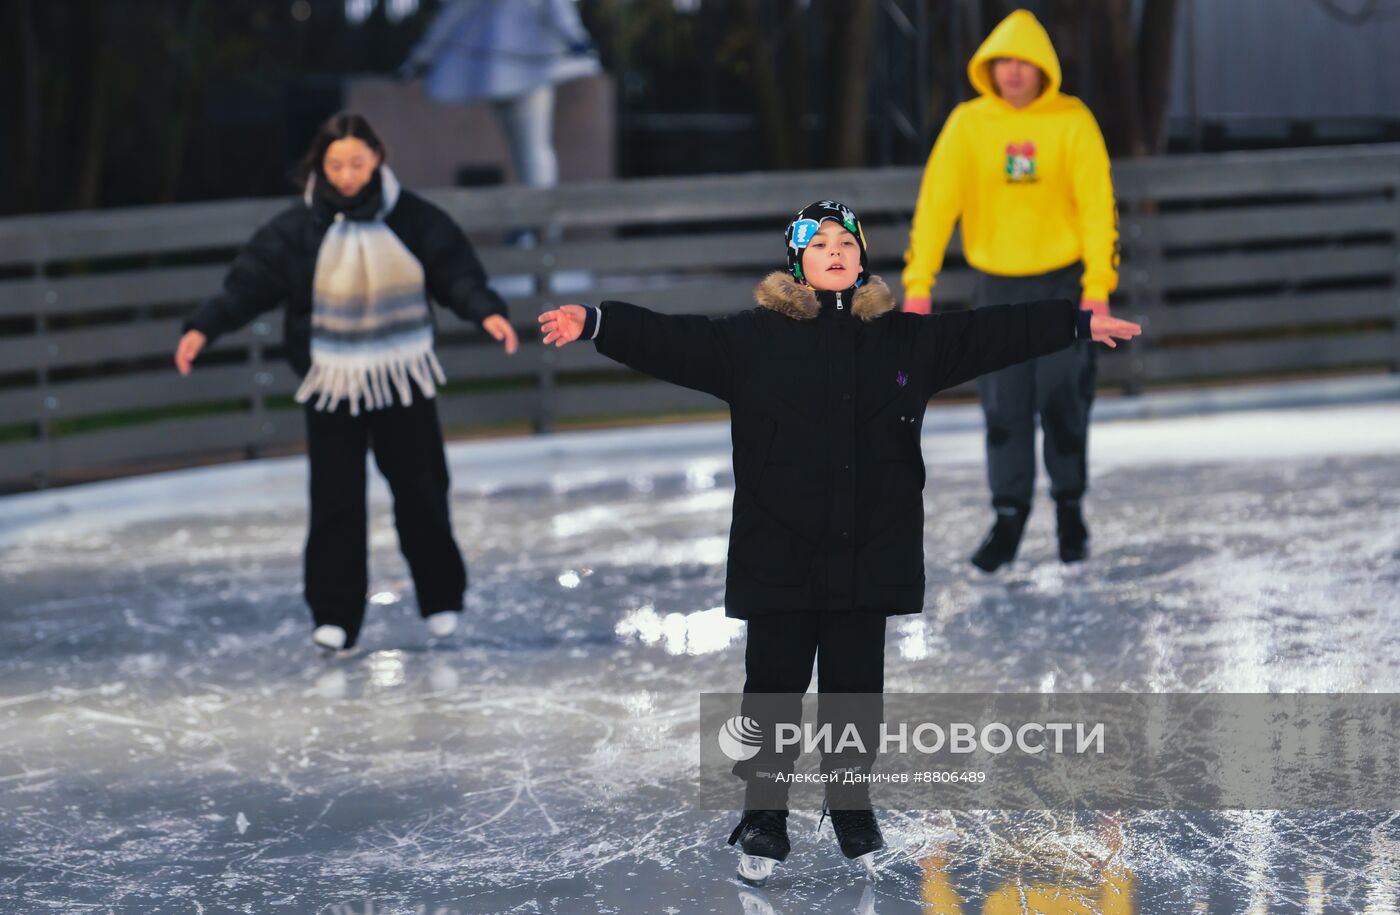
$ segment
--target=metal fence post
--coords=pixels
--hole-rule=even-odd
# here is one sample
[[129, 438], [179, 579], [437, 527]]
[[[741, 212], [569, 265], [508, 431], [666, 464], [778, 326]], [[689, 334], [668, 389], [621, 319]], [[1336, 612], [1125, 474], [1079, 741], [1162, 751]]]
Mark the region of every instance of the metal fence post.
[[1145, 335], [1128, 342], [1127, 355], [1130, 360], [1130, 370], [1124, 393], [1130, 396], [1141, 395], [1147, 381], [1146, 362], [1144, 351], [1147, 347], [1146, 336], [1149, 328], [1151, 311], [1154, 306], [1152, 291], [1160, 270], [1160, 233], [1147, 230], [1148, 211], [1156, 202], [1137, 197], [1131, 202], [1129, 222], [1123, 227], [1129, 237], [1134, 256], [1120, 266], [1125, 268], [1128, 275], [1129, 305], [1134, 321], [1143, 325]]
[[[556, 409], [556, 347], [542, 345], [537, 380], [537, 399], [534, 426], [535, 433], [542, 434], [553, 432]], [[539, 270], [533, 275], [537, 290], [547, 296], [540, 301], [538, 313], [542, 314], [556, 307], [552, 297], [551, 279], [556, 260], [552, 242], [545, 239], [542, 232], [543, 249], [539, 262]]]
[[42, 301], [35, 313], [35, 340], [38, 350], [46, 354], [46, 359], [36, 368], [36, 380], [39, 394], [44, 408], [38, 418], [37, 433], [43, 455], [42, 468], [33, 475], [33, 482], [36, 489], [46, 489], [57, 469], [58, 460], [52, 434], [51, 417], [61, 406], [58, 396], [50, 388], [49, 360], [57, 355], [57, 344], [48, 340], [48, 309], [58, 301], [58, 291], [48, 286], [47, 246], [40, 246], [40, 258], [35, 261], [35, 282], [44, 287]]
[[1394, 232], [1392, 249], [1394, 257], [1394, 268], [1392, 307], [1393, 356], [1391, 370], [1393, 374], [1400, 373], [1400, 183], [1391, 185], [1391, 191], [1394, 219]]

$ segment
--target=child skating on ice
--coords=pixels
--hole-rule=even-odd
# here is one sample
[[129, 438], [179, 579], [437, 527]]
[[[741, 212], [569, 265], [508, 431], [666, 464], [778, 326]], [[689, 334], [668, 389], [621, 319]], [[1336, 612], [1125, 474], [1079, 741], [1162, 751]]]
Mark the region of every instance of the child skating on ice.
[[[931, 316], [899, 312], [885, 283], [869, 274], [863, 233], [856, 215], [845, 205], [826, 199], [803, 209], [787, 228], [787, 271], [770, 274], [755, 290], [757, 307], [722, 317], [663, 315], [632, 304], [567, 305], [539, 316], [546, 344], [591, 339], [600, 353], [648, 375], [717, 396], [730, 406], [735, 490], [726, 576], [726, 615], [747, 621], [743, 715], [754, 717], [768, 735], [776, 721], [796, 723], [815, 662], [818, 670], [819, 718], [837, 725], [868, 696], [877, 705], [883, 690], [886, 617], [921, 612], [924, 598], [922, 417], [932, 394], [994, 370], [1092, 338], [1110, 346], [1141, 333], [1137, 324], [1082, 311], [1070, 300], [1009, 304]], [[788, 855], [786, 775], [792, 774], [797, 753], [760, 753], [734, 769], [745, 781], [745, 810], [730, 842], [742, 845], [740, 876], [759, 883]], [[858, 778], [844, 786], [827, 781], [826, 798], [842, 853], [867, 865], [884, 843], [866, 789]], [[824, 753], [821, 772], [869, 775], [874, 754]], [[862, 714], [863, 732], [873, 723]]]

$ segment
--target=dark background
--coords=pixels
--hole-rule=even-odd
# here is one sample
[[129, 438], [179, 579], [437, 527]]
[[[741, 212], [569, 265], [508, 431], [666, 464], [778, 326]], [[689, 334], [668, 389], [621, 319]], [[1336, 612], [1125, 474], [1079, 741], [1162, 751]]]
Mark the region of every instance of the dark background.
[[[618, 176], [922, 163], [948, 110], [971, 93], [964, 74], [967, 58], [998, 20], [1018, 5], [1030, 8], [1046, 23], [1062, 60], [1065, 90], [1084, 98], [1098, 118], [1114, 155], [1400, 139], [1400, 114], [1360, 121], [1341, 134], [1327, 133], [1305, 118], [1289, 120], [1262, 131], [1242, 132], [1198, 114], [1185, 124], [1167, 119], [1171, 74], [1182, 58], [1180, 18], [1201, 8], [1189, 0], [601, 0], [581, 0], [579, 7], [617, 89]], [[440, 5], [432, 0], [0, 0], [0, 214], [273, 195], [290, 192], [290, 167], [318, 122], [340, 108], [345, 77], [393, 73]], [[1396, 0], [1278, 0], [1267, 9], [1279, 18], [1306, 12], [1357, 31], [1382, 27], [1400, 15]], [[1326, 55], [1258, 63], [1327, 73]], [[1239, 67], [1257, 65], [1242, 51]]]

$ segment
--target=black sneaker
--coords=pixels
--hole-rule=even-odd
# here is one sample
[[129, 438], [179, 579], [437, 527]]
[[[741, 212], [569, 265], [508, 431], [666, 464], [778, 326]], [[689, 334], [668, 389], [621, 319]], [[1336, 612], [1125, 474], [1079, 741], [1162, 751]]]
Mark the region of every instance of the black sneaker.
[[1071, 502], [1065, 501], [1057, 505], [1057, 520], [1059, 555], [1062, 562], [1067, 563], [1079, 562], [1087, 558], [1089, 554], [1088, 540], [1089, 535], [1083, 519], [1081, 506], [1078, 501]]
[[1012, 560], [1016, 555], [1029, 514], [1027, 510], [1012, 506], [999, 506], [997, 510], [997, 520], [972, 557], [971, 562], [984, 572], [991, 573]]
[[785, 860], [791, 850], [786, 825], [788, 810], [746, 810], [728, 840], [729, 845], [739, 844], [743, 852], [738, 869], [738, 876], [746, 882], [755, 885], [762, 885], [772, 873], [776, 864]]

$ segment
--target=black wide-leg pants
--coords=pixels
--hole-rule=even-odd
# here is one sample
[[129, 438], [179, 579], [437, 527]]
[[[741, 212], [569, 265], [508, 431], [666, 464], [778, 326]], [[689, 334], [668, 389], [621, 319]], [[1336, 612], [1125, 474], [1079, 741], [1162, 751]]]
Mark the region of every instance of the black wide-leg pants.
[[356, 642], [363, 620], [368, 582], [368, 552], [366, 452], [370, 450], [392, 493], [395, 524], [400, 546], [410, 570], [421, 615], [462, 609], [467, 583], [466, 568], [452, 531], [449, 501], [450, 482], [436, 400], [417, 396], [411, 404], [363, 411], [353, 417], [344, 402], [334, 411], [316, 411], [309, 403], [305, 410], [310, 474], [310, 522], [304, 557], [304, 594], [315, 625], [337, 625], [347, 630], [347, 648]]

